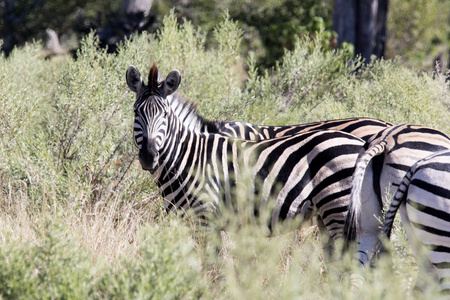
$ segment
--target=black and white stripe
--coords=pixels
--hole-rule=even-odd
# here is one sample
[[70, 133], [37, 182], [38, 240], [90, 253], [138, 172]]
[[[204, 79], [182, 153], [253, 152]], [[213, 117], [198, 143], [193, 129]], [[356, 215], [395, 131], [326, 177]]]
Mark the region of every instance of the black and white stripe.
[[224, 123], [224, 127], [223, 132], [231, 136], [246, 139], [258, 140], [276, 138], [284, 136], [297, 134], [303, 132], [314, 130], [337, 130], [350, 133], [366, 141], [372, 136], [382, 130], [392, 125], [391, 123], [371, 118], [350, 118], [346, 119], [329, 120], [304, 124], [281, 126], [256, 125], [242, 122], [234, 122]]
[[[127, 72], [127, 82], [138, 84], [129, 88], [137, 94], [135, 109], [135, 132], [143, 132], [143, 139], [137, 141], [140, 161], [143, 168], [150, 171], [155, 179], [163, 196], [167, 210], [192, 209], [200, 216], [207, 210], [225, 207], [235, 212], [238, 205], [234, 192], [243, 182], [253, 193], [248, 195], [249, 203], [255, 216], [259, 216], [270, 210], [270, 224], [272, 228], [281, 221], [304, 215], [311, 208], [315, 208], [333, 238], [342, 236], [351, 186], [351, 179], [357, 155], [364, 142], [360, 139], [346, 132], [323, 130], [311, 130], [307, 132], [265, 140], [249, 141], [229, 137], [216, 133], [197, 132], [187, 128], [172, 110], [166, 97], [174, 91], [163, 83], [154, 91], [156, 84], [143, 85], [138, 71], [134, 67], [130, 67]], [[178, 72], [172, 72], [165, 81], [172, 81], [171, 86], [178, 86], [180, 79]], [[155, 66], [150, 72], [150, 81], [157, 70]], [[149, 128], [146, 124], [160, 124], [159, 127]], [[153, 120], [147, 122], [140, 120]]]
[[417, 161], [442, 150], [450, 149], [450, 138], [440, 131], [422, 126], [408, 125], [401, 125], [388, 128], [373, 136], [365, 145], [357, 160], [353, 177], [352, 190], [345, 230], [345, 236], [348, 241], [357, 240], [360, 253], [359, 258], [363, 265], [370, 260], [377, 243], [380, 232], [378, 219], [382, 218], [382, 207], [387, 205], [386, 198], [382, 196], [389, 190], [396, 191], [406, 173]]
[[283, 126], [279, 126], [257, 125], [244, 122], [229, 122], [213, 121], [207, 120], [198, 115], [196, 105], [177, 92], [166, 97], [174, 114], [182, 121], [186, 128], [196, 132], [211, 133], [219, 133], [231, 137], [247, 140], [262, 140], [276, 138], [313, 130], [337, 130], [350, 133], [366, 141], [375, 134], [392, 125], [391, 123], [376, 119], [370, 118], [352, 118], [331, 120], [302, 124]]
[[[397, 210], [400, 208], [401, 219], [415, 255], [426, 253], [430, 264], [424, 268], [434, 266], [433, 274], [439, 281], [441, 291], [450, 293], [450, 150], [444, 150], [420, 160], [410, 168], [403, 179], [386, 213], [383, 227], [383, 231], [389, 238]], [[423, 289], [424, 285], [418, 280], [416, 286]], [[422, 274], [424, 269], [419, 269], [419, 280]]]

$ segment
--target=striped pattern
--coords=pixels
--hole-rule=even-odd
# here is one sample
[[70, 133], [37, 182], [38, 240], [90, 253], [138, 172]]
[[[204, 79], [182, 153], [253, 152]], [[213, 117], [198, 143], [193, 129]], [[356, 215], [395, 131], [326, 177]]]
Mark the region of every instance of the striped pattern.
[[172, 95], [168, 95], [167, 99], [175, 115], [181, 120], [185, 127], [195, 132], [214, 133], [219, 133], [231, 137], [247, 140], [262, 140], [276, 138], [313, 130], [337, 130], [350, 133], [366, 141], [375, 134], [392, 125], [391, 123], [380, 120], [369, 118], [353, 118], [323, 121], [305, 124], [282, 126], [276, 126], [258, 125], [242, 122], [224, 122], [207, 120], [198, 115], [196, 105], [188, 100], [177, 92]]
[[[166, 207], [171, 210], [193, 208], [201, 213], [211, 204], [214, 209], [223, 205], [234, 212], [240, 203], [236, 203], [235, 190], [242, 181], [253, 190], [254, 196], [248, 194], [248, 199], [253, 199], [253, 210], [256, 216], [263, 214], [266, 208], [273, 209], [270, 225], [274, 226], [279, 220], [291, 219], [301, 212], [303, 208], [315, 207], [333, 237], [342, 232], [342, 228], [345, 218], [350, 190], [351, 176], [358, 151], [363, 142], [352, 135], [334, 131], [314, 131], [288, 137], [257, 142], [247, 142], [214, 134], [205, 136], [199, 134], [185, 133], [177, 134], [173, 137], [180, 140], [180, 147], [187, 151], [180, 151], [176, 148], [168, 147], [166, 152], [161, 152], [161, 164], [154, 174], [166, 202]], [[258, 186], [259, 182], [263, 182], [262, 187]]]
[[382, 130], [392, 125], [391, 123], [375, 119], [367, 118], [350, 118], [344, 119], [330, 120], [312, 123], [286, 126], [275, 126], [255, 125], [247, 123], [235, 122], [225, 123], [224, 126], [223, 132], [230, 136], [246, 139], [257, 140], [276, 138], [288, 135], [293, 135], [302, 132], [314, 130], [337, 130], [350, 133], [366, 141], [372, 136]]
[[[386, 214], [383, 229], [383, 231], [389, 238], [397, 210], [401, 207], [401, 218], [409, 240], [416, 255], [420, 253], [426, 253], [430, 263], [434, 268], [440, 283], [440, 288], [443, 292], [450, 293], [450, 150], [444, 150], [419, 161], [411, 167], [403, 179], [396, 193]], [[422, 288], [422, 283], [418, 280], [417, 287]], [[418, 251], [421, 246], [424, 252]], [[423, 269], [418, 272], [422, 273]]]
[[[307, 132], [267, 140], [249, 141], [228, 137], [217, 133], [198, 132], [188, 128], [172, 110], [167, 99], [165, 83], [156, 91], [150, 91], [137, 76], [138, 71], [131, 66], [127, 73], [127, 82], [137, 84], [129, 87], [133, 91], [138, 91], [135, 106], [135, 141], [138, 145], [140, 162], [143, 168], [150, 171], [155, 179], [164, 198], [167, 210], [190, 210], [202, 217], [207, 211], [225, 208], [236, 212], [239, 206], [235, 193], [249, 187], [247, 195], [248, 205], [255, 217], [269, 214], [271, 229], [280, 222], [304, 215], [311, 208], [315, 208], [333, 238], [342, 236], [351, 186], [351, 176], [358, 153], [363, 144], [362, 140], [348, 133], [337, 131], [311, 130]], [[160, 124], [156, 128], [151, 124]]]
[[450, 148], [450, 138], [440, 131], [425, 127], [410, 125], [401, 125], [388, 128], [373, 136], [366, 144], [356, 163], [348, 215], [345, 228], [346, 241], [358, 240], [359, 258], [362, 265], [369, 261], [378, 241], [378, 236], [380, 232], [378, 218], [382, 217], [382, 208], [384, 204], [382, 195], [390, 189], [397, 189], [409, 168], [421, 159], [440, 151]]

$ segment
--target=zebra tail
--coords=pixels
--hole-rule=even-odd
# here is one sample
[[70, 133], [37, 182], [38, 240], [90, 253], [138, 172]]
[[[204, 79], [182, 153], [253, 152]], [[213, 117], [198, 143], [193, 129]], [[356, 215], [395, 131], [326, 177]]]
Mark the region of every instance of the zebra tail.
[[386, 143], [383, 141], [371, 147], [361, 154], [359, 156], [356, 163], [352, 181], [352, 188], [350, 198], [350, 202], [348, 208], [348, 212], [344, 227], [344, 240], [345, 245], [344, 249], [348, 249], [351, 242], [355, 241], [360, 230], [360, 225], [361, 203], [362, 203], [361, 194], [365, 173], [370, 162], [374, 157], [383, 153], [385, 149]]

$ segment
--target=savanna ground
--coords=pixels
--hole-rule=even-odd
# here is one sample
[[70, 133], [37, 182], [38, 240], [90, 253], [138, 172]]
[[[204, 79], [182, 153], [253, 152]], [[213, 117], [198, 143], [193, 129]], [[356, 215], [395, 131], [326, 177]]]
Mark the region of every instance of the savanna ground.
[[[270, 72], [259, 74], [252, 56], [242, 57], [239, 51], [241, 32], [237, 25], [226, 18], [214, 31], [215, 46], [205, 49], [205, 34], [186, 23], [180, 27], [170, 14], [159, 33], [136, 36], [122, 45], [117, 55], [109, 55], [99, 48], [93, 35], [86, 37], [76, 59], [61, 57], [45, 60], [39, 42], [16, 50], [7, 58], [0, 58], [0, 298], [9, 299], [162, 299], [214, 298], [219, 299], [402, 299], [413, 296], [412, 287], [418, 270], [398, 222], [391, 254], [379, 261], [376, 268], [361, 271], [366, 279], [364, 287], [357, 293], [351, 292], [348, 275], [354, 265], [350, 256], [337, 257], [325, 263], [320, 239], [314, 226], [272, 238], [263, 238], [249, 225], [236, 232], [231, 230], [221, 240], [219, 232], [206, 233], [196, 230], [195, 222], [164, 214], [156, 187], [149, 174], [140, 168], [132, 138], [134, 96], [125, 85], [125, 72], [130, 63], [138, 67], [145, 76], [152, 61], [156, 61], [163, 75], [176, 68], [183, 75], [179, 92], [198, 103], [200, 114], [210, 119], [237, 120], [260, 124], [280, 125], [359, 116], [378, 118], [398, 124], [407, 123], [426, 125], [450, 133], [450, 100], [444, 78], [405, 68], [400, 60], [376, 62], [362, 68], [358, 59], [350, 59], [345, 50], [331, 52], [323, 49], [324, 37], [318, 32], [316, 39], [297, 39], [294, 51], [284, 53], [283, 62]], [[429, 292], [416, 297], [438, 297], [431, 282]]]

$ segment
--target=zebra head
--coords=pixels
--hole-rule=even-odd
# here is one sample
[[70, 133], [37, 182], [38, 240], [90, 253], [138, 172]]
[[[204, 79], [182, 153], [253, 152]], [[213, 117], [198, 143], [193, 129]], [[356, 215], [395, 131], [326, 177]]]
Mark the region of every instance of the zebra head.
[[139, 150], [139, 160], [143, 169], [154, 173], [158, 166], [160, 152], [167, 136], [168, 126], [168, 117], [170, 109], [170, 105], [166, 98], [169, 95], [175, 92], [179, 85], [181, 80], [181, 76], [178, 70], [170, 72], [166, 79], [162, 82], [158, 82], [158, 70], [154, 62], [149, 72], [148, 85], [145, 85], [139, 72], [134, 66], [130, 66], [126, 73], [126, 79], [128, 87], [136, 94], [136, 101], [134, 105], [134, 115], [135, 113], [133, 138], [136, 146]]

